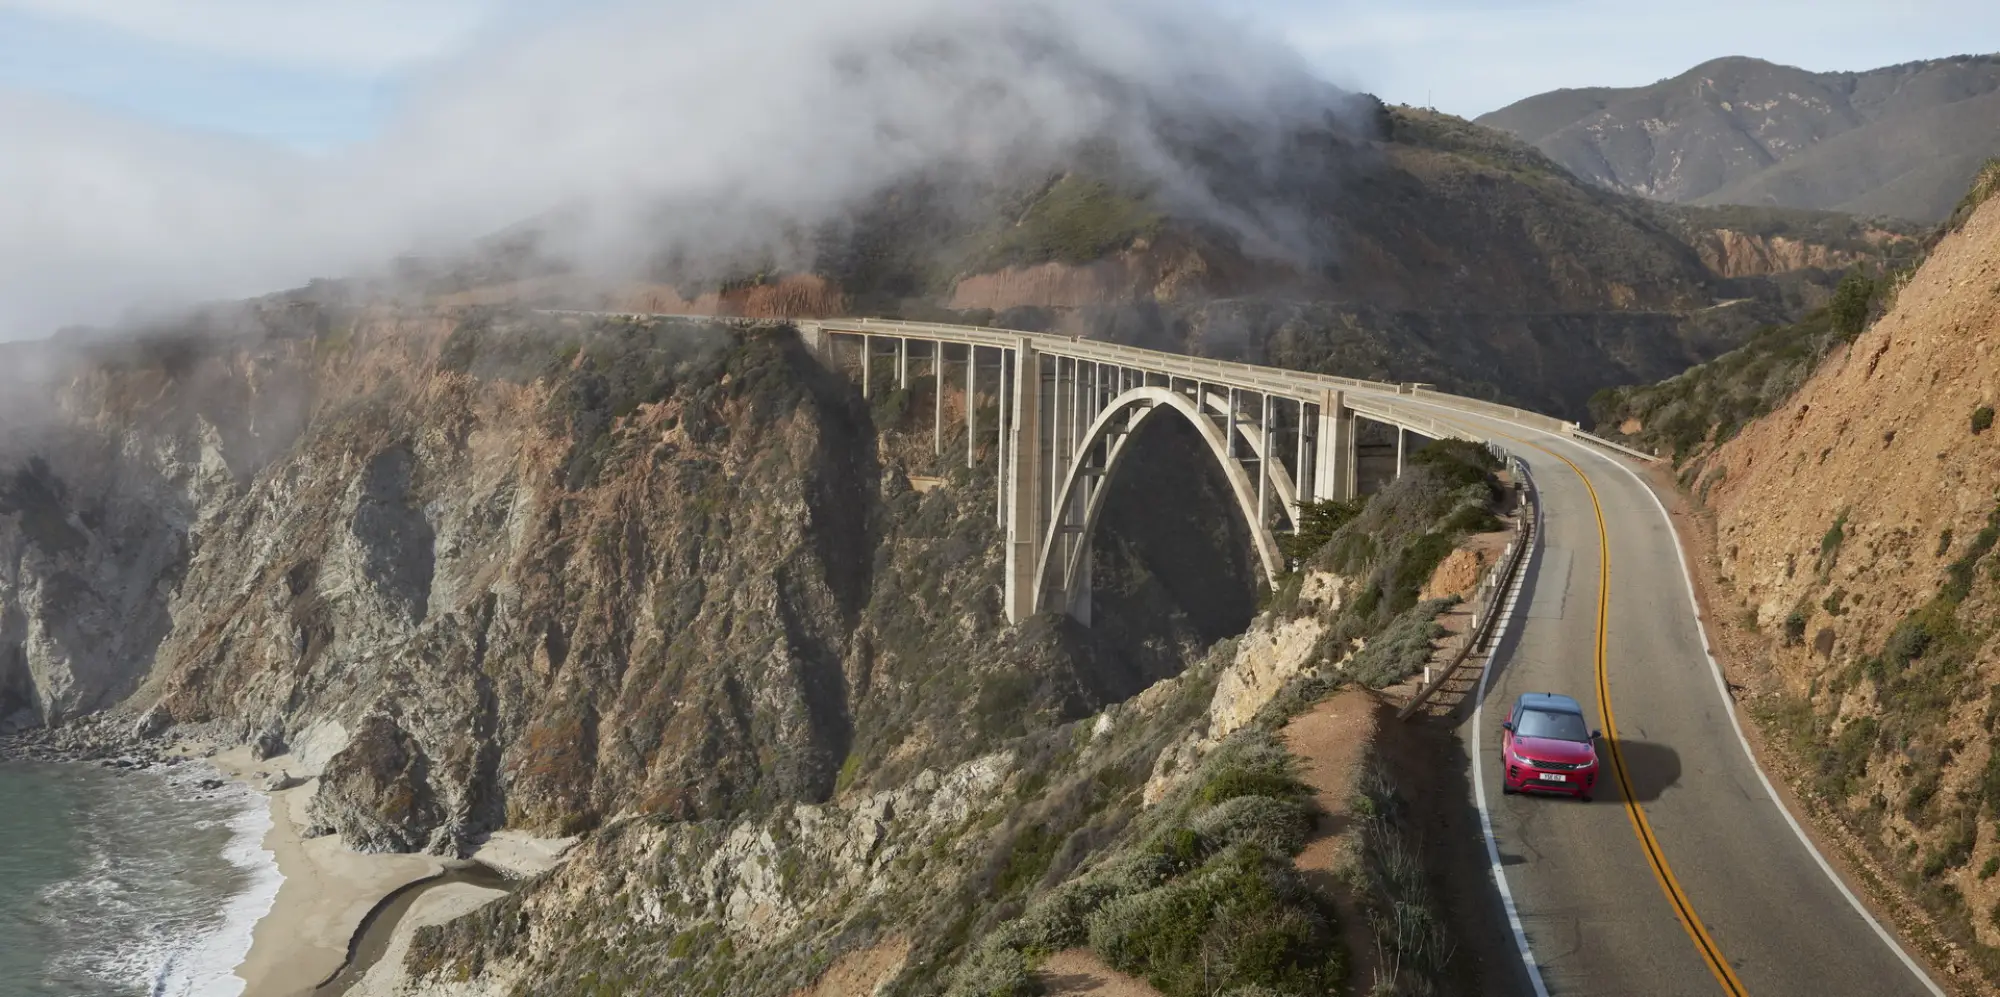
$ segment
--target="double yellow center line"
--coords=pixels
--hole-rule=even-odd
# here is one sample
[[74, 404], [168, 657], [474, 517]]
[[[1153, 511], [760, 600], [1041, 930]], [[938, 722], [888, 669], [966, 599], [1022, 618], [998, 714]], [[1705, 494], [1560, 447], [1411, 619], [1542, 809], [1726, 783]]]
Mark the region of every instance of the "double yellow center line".
[[1577, 474], [1590, 496], [1596, 520], [1600, 550], [1599, 595], [1597, 611], [1595, 647], [1595, 679], [1599, 707], [1611, 761], [1625, 807], [1644, 852], [1679, 921], [1691, 937], [1707, 965], [1730, 997], [1746, 997], [1747, 992], [1700, 919], [1666, 861], [1648, 820], [1635, 797], [1619, 743], [1608, 683], [1607, 652], [1610, 564], [1608, 534], [1600, 500], [1589, 478], [1577, 464], [1560, 454], [1533, 443], [1520, 441], [1564, 462]]

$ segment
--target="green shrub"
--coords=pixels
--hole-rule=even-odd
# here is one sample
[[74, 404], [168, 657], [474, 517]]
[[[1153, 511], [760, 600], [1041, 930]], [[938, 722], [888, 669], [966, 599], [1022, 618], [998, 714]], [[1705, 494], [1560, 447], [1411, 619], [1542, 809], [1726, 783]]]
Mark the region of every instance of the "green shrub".
[[1192, 828], [1205, 840], [1225, 846], [1241, 843], [1255, 844], [1277, 854], [1295, 855], [1302, 851], [1313, 830], [1314, 820], [1305, 807], [1296, 801], [1265, 796], [1239, 796], [1215, 806], [1197, 815]]
[[1922, 657], [1929, 648], [1934, 636], [1925, 622], [1914, 615], [1901, 621], [1886, 640], [1883, 651], [1885, 663], [1896, 669], [1907, 667], [1910, 662]]
[[1978, 878], [1983, 881], [1990, 879], [2000, 871], [2000, 855], [1988, 857], [1978, 872]]
[[954, 973], [947, 994], [951, 997], [1028, 997], [1038, 992], [1027, 957], [1019, 950], [999, 945], [989, 945], [981, 948]]
[[1490, 532], [1500, 529], [1503, 523], [1484, 502], [1469, 502], [1460, 505], [1444, 519], [1440, 528], [1441, 532], [1452, 534], [1472, 534]]
[[1088, 940], [1088, 917], [1108, 902], [1126, 893], [1116, 881], [1110, 878], [1086, 877], [1065, 884], [1042, 897], [1019, 919], [1014, 928], [1014, 937], [1020, 947], [1031, 954], [1047, 954], [1081, 945]]
[[1162, 862], [1168, 876], [1178, 875], [1200, 866], [1214, 850], [1201, 834], [1186, 826], [1175, 825], [1160, 828], [1147, 838], [1141, 846], [1142, 850], [1157, 856]]
[[1231, 846], [1200, 871], [1158, 889], [1112, 901], [1090, 918], [1090, 946], [1115, 969], [1144, 977], [1169, 997], [1204, 997], [1234, 987], [1260, 985], [1291, 993], [1331, 992], [1341, 984], [1341, 965], [1331, 928], [1288, 860], [1280, 860], [1255, 845]]
[[1837, 562], [1839, 553], [1845, 538], [1845, 524], [1847, 520], [1847, 511], [1843, 510], [1823, 536], [1819, 551], [1818, 570], [1823, 573], [1830, 572]]
[[1233, 734], [1209, 754], [1198, 773], [1191, 799], [1197, 807], [1212, 806], [1240, 796], [1257, 795], [1290, 800], [1304, 799], [1311, 791], [1296, 778], [1296, 760], [1280, 740], [1270, 733], [1248, 727]]
[[1013, 841], [1009, 857], [994, 885], [994, 896], [1002, 896], [1021, 888], [1031, 886], [1042, 877], [1062, 840], [1062, 835], [1041, 824], [1034, 824], [1022, 830]]
[[1991, 428], [1994, 418], [1994, 409], [1990, 406], [1982, 405], [1975, 409], [1971, 418], [1971, 430], [1974, 435], [1980, 434]]
[[1382, 688], [1404, 680], [1421, 671], [1433, 652], [1432, 642], [1444, 633], [1444, 628], [1436, 622], [1436, 616], [1455, 601], [1441, 599], [1427, 601], [1404, 612], [1362, 649], [1345, 668], [1356, 682], [1371, 688]]
[[1844, 798], [1850, 794], [1853, 782], [1865, 773], [1880, 729], [1878, 721], [1871, 717], [1863, 717], [1850, 722], [1834, 740], [1830, 748], [1821, 752], [1819, 786], [1825, 795], [1838, 799]]
[[1806, 613], [1803, 609], [1794, 609], [1786, 617], [1783, 624], [1783, 639], [1786, 646], [1796, 646], [1802, 643], [1804, 634], [1808, 621]]
[[1845, 337], [1851, 338], [1863, 331], [1869, 318], [1870, 308], [1876, 293], [1876, 282], [1858, 271], [1846, 276], [1837, 287], [1830, 308], [1834, 328]]
[[1296, 534], [1280, 534], [1277, 538], [1281, 551], [1292, 561], [1305, 561], [1321, 550], [1341, 528], [1360, 514], [1367, 498], [1363, 497], [1350, 501], [1333, 500], [1300, 503], [1300, 528]]

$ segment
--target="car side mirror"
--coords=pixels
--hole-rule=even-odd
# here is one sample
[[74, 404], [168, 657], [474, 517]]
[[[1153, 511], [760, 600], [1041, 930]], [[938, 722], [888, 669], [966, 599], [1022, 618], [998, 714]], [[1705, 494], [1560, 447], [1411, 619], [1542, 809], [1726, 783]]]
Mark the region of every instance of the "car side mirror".
[[1591, 733], [1591, 739], [1594, 741], [1603, 739], [1603, 734], [1601, 730], [1593, 730]]
[[1514, 730], [1514, 724], [1510, 721], [1506, 721], [1501, 724], [1502, 729], [1511, 732]]

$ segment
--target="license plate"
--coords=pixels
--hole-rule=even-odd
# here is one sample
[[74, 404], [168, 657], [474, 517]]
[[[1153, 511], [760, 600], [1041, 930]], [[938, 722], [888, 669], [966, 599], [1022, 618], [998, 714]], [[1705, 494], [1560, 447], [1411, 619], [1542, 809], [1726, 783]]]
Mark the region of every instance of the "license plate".
[[1549, 773], [1539, 773], [1538, 778], [1544, 781], [1555, 782], [1567, 782], [1567, 776], [1563, 774]]

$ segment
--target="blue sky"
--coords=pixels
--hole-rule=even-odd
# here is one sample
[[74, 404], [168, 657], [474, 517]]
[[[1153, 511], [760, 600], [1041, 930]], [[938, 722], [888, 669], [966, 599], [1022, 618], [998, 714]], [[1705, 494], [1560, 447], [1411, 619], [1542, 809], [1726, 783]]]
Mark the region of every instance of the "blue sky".
[[[505, 36], [517, 37], [559, 24], [609, 0], [353, 0], [333, 4], [292, 0], [0, 0], [0, 88], [67, 97], [167, 125], [260, 137], [302, 150], [329, 150], [369, 139], [395, 117], [401, 97], [431, 68]], [[1416, 0], [1404, 3], [1289, 0], [1242, 0], [1237, 12], [1291, 41], [1328, 79], [1400, 102], [1425, 103], [1469, 117], [1558, 86], [1629, 85], [1648, 83], [1722, 54], [1749, 54], [1816, 69], [1856, 69], [1965, 52], [2000, 50], [2000, 22], [1987, 3], [1929, 0], [1901, 4], [1779, 1], [1643, 4], [1580, 0]]]

